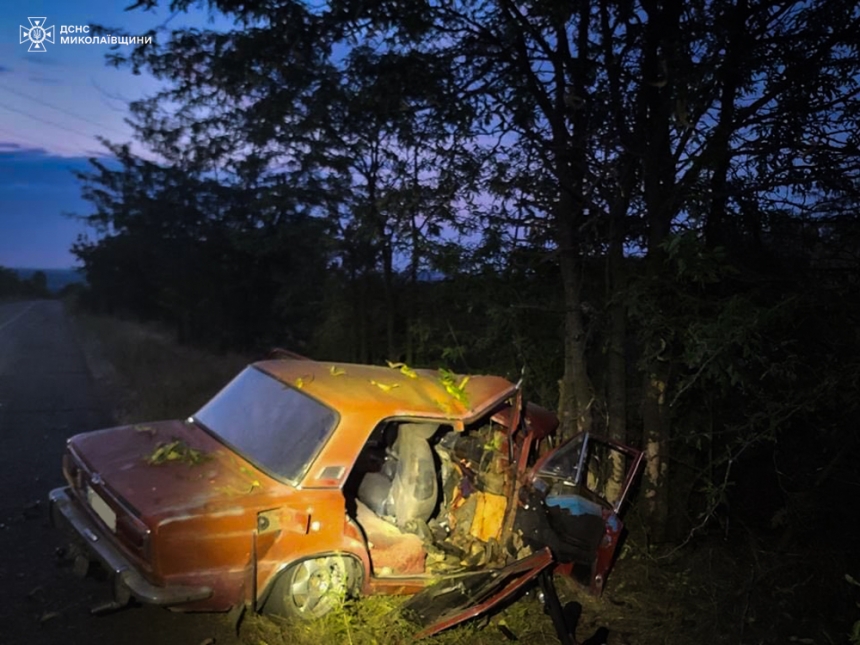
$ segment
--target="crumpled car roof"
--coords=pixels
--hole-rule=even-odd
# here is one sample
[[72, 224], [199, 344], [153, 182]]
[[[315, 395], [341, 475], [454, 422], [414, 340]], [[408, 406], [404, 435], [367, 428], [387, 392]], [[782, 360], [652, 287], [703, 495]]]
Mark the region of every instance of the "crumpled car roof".
[[352, 364], [308, 360], [278, 359], [258, 362], [255, 366], [287, 384], [297, 388], [341, 413], [362, 410], [384, 418], [404, 415], [453, 420], [469, 423], [486, 412], [488, 408], [515, 393], [516, 387], [509, 381], [500, 376], [471, 375], [466, 382], [463, 375], [454, 375], [454, 387], [447, 387], [440, 373], [434, 370]]

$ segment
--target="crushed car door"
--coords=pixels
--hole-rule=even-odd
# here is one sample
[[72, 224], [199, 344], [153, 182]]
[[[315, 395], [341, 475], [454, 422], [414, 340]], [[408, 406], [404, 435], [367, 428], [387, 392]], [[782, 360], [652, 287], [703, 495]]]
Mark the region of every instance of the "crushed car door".
[[567, 564], [571, 573], [595, 593], [600, 593], [623, 528], [620, 513], [638, 472], [642, 457], [641, 451], [608, 439], [585, 433], [573, 438], [538, 461], [530, 476], [530, 486], [525, 493], [527, 510], [518, 514], [517, 527], [532, 546], [549, 546], [560, 563]]
[[612, 440], [586, 433], [574, 437], [542, 457], [535, 466], [531, 475], [532, 483], [543, 479], [546, 485], [536, 484], [546, 490], [552, 482], [557, 481], [563, 484], [555, 490], [557, 497], [577, 497], [594, 500], [618, 513], [623, 505], [633, 483], [642, 459], [641, 451]]
[[424, 638], [478, 616], [494, 608], [528, 585], [553, 563], [553, 557], [549, 549], [545, 548], [500, 569], [487, 569], [448, 576], [417, 594], [403, 605], [402, 612], [407, 619], [423, 627], [415, 638]]

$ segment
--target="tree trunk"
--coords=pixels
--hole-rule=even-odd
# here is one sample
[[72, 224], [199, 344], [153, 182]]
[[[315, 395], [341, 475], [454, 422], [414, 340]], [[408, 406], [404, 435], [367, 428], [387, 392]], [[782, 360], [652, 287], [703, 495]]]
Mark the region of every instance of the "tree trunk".
[[368, 276], [367, 272], [363, 272], [359, 277], [357, 283], [357, 299], [355, 300], [357, 311], [357, 323], [355, 330], [357, 337], [356, 349], [357, 351], [357, 362], [362, 363], [367, 363], [369, 359], [368, 326], [368, 318], [367, 301], [369, 289], [368, 286]]
[[593, 388], [587, 371], [586, 348], [586, 335], [581, 306], [582, 265], [572, 241], [571, 222], [572, 199], [569, 194], [563, 193], [558, 207], [560, 211], [568, 210], [567, 216], [560, 213], [556, 216], [560, 240], [566, 240], [567, 244], [560, 249], [560, 266], [564, 297], [565, 314], [564, 343], [564, 370], [560, 388], [559, 412], [561, 425], [560, 430], [562, 438], [567, 438], [578, 432], [591, 431], [592, 421]]
[[646, 467], [644, 475], [644, 486], [645, 508], [650, 542], [659, 544], [666, 541], [669, 510], [668, 504], [669, 498], [668, 474], [669, 452], [669, 427], [666, 403], [666, 393], [668, 376], [660, 366], [652, 364], [645, 377], [643, 401], [643, 418]]
[[[631, 156], [625, 155], [622, 168], [621, 192], [613, 205], [610, 215], [610, 241], [607, 264], [607, 292], [609, 325], [606, 390], [607, 433], [610, 438], [623, 443], [627, 443], [627, 363], [625, 350], [627, 331], [626, 285], [627, 281], [624, 260], [625, 219], [629, 205], [629, 197], [635, 175], [632, 166], [634, 162]], [[620, 496], [626, 469], [622, 454], [613, 452], [613, 462], [607, 493], [609, 500]]]
[[396, 311], [396, 304], [394, 288], [392, 251], [390, 239], [385, 238], [383, 241], [383, 267], [384, 297], [386, 313], [385, 317], [386, 321], [386, 352], [388, 360], [395, 361], [399, 360], [396, 350], [395, 337]]
[[[606, 294], [609, 321], [606, 389], [607, 433], [610, 438], [623, 443], [629, 442], [627, 430], [627, 358], [625, 350], [627, 339], [627, 289], [628, 281], [623, 250], [627, 233], [627, 217], [633, 193], [639, 178], [639, 143], [641, 137], [636, 126], [642, 121], [641, 117], [637, 112], [630, 121], [627, 116], [622, 68], [614, 56], [613, 30], [609, 2], [604, 1], [599, 6], [600, 26], [604, 59], [607, 63], [609, 103], [615, 133], [622, 147], [617, 167], [618, 187], [611, 203], [609, 215], [609, 244], [607, 261]], [[616, 499], [621, 495], [627, 463], [621, 454], [613, 452], [611, 474], [607, 492], [610, 499]]]
[[390, 360], [397, 360], [395, 353], [395, 320], [396, 316], [393, 271], [393, 254], [390, 236], [386, 233], [386, 223], [385, 214], [379, 209], [380, 197], [377, 185], [380, 165], [378, 159], [378, 144], [374, 144], [371, 154], [372, 159], [369, 170], [366, 175], [367, 187], [367, 202], [369, 220], [374, 229], [380, 251], [382, 266], [384, 309], [385, 307], [386, 357]]
[[[670, 130], [673, 113], [672, 96], [673, 70], [677, 63], [677, 43], [682, 6], [682, 0], [645, 0], [642, 5], [649, 17], [644, 38], [641, 93], [644, 108], [642, 112], [644, 140], [643, 171], [644, 198], [648, 225], [646, 268], [646, 285], [656, 299], [661, 297], [657, 287], [665, 268], [665, 254], [662, 245], [668, 236], [674, 212], [676, 184], [676, 170], [670, 143]], [[659, 543], [666, 540], [669, 511], [669, 482], [668, 477], [670, 424], [668, 405], [669, 369], [667, 340], [654, 335], [649, 346], [645, 347], [646, 356], [643, 387], [642, 413], [646, 460], [644, 484], [646, 521], [651, 542]]]
[[726, 46], [726, 56], [717, 75], [721, 82], [720, 97], [720, 114], [715, 133], [713, 168], [710, 180], [711, 204], [704, 226], [705, 242], [712, 247], [729, 245], [726, 227], [726, 213], [728, 202], [728, 177], [731, 160], [731, 136], [736, 126], [736, 101], [741, 79], [740, 67], [743, 63], [746, 36], [742, 27], [746, 22], [749, 13], [745, 0], [740, 0], [732, 10], [733, 18], [726, 23], [738, 27], [729, 37]]
[[420, 238], [418, 225], [420, 184], [418, 150], [417, 145], [414, 151], [412, 174], [412, 194], [409, 207], [409, 218], [411, 247], [410, 254], [409, 287], [405, 298], [406, 302], [404, 308], [406, 319], [406, 363], [412, 365], [415, 361], [415, 347], [414, 336], [415, 312], [418, 303], [417, 292], [420, 255], [419, 254], [419, 242]]
[[556, 26], [557, 50], [553, 65], [555, 79], [554, 83], [553, 112], [550, 118], [553, 130], [553, 145], [556, 175], [560, 185], [560, 193], [554, 214], [565, 309], [565, 349], [564, 372], [560, 387], [559, 413], [562, 439], [592, 429], [593, 417], [594, 390], [588, 373], [586, 353], [586, 331], [581, 304], [581, 290], [583, 279], [583, 268], [576, 231], [585, 216], [582, 197], [587, 155], [589, 101], [572, 112], [570, 137], [567, 129], [568, 109], [566, 98], [569, 89], [567, 78], [573, 76], [572, 89], [574, 96], [585, 98], [587, 94], [587, 71], [584, 65], [576, 65], [574, 69], [568, 69], [569, 62], [574, 60], [584, 61], [588, 55], [590, 3], [582, 2], [579, 10], [575, 60], [568, 49], [568, 36], [565, 22], [560, 19]]

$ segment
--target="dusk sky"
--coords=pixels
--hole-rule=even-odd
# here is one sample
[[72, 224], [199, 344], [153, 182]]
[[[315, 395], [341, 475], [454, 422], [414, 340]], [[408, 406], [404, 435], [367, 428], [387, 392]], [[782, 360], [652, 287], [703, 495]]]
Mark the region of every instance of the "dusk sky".
[[[152, 93], [158, 87], [154, 79], [145, 75], [136, 76], [126, 69], [117, 70], [106, 65], [104, 56], [111, 50], [107, 45], [61, 44], [60, 26], [99, 24], [128, 31], [130, 35], [141, 34], [171, 17], [166, 8], [154, 14], [122, 9], [133, 1], [83, 0], [49, 0], [4, 3], [0, 11], [0, 267], [67, 268], [76, 263], [68, 248], [86, 227], [63, 213], [86, 213], [88, 204], [80, 199], [80, 186], [70, 170], [87, 168], [87, 158], [106, 154], [96, 137], [101, 136], [118, 143], [131, 140], [131, 130], [124, 122], [127, 102]], [[54, 27], [54, 43], [42, 40], [43, 51], [30, 51], [31, 41], [20, 44], [20, 27], [31, 28], [30, 17], [44, 17], [46, 28]], [[171, 27], [189, 23], [187, 17], [181, 16], [170, 22]], [[198, 24], [205, 22], [202, 14], [193, 17]]]

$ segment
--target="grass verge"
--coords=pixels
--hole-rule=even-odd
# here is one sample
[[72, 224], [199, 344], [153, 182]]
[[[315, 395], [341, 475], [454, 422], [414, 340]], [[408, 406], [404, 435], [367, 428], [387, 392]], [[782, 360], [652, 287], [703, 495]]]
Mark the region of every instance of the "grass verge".
[[218, 355], [196, 348], [178, 345], [169, 332], [156, 326], [79, 312], [75, 312], [73, 318], [90, 369], [108, 403], [114, 418], [118, 424], [186, 417], [197, 409], [219, 390], [249, 362], [255, 358], [234, 353]]

